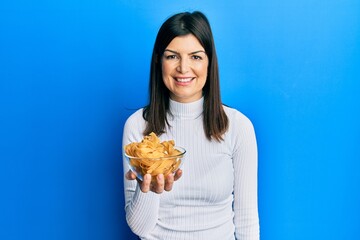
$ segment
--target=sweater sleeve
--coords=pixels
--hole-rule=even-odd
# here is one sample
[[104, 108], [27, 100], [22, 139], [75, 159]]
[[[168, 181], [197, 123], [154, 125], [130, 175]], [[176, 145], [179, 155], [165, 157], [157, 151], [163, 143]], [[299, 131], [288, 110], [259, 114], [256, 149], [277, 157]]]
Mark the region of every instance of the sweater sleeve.
[[234, 221], [236, 229], [235, 234], [237, 240], [259, 240], [259, 223], [258, 212], [257, 189], [257, 175], [258, 159], [256, 138], [253, 126], [250, 120], [241, 114], [236, 117], [233, 128], [233, 140], [235, 144], [233, 153], [234, 175]]
[[[159, 195], [153, 192], [143, 193], [140, 188], [136, 180], [130, 181], [125, 178], [125, 173], [130, 169], [125, 159], [123, 159], [124, 179], [125, 208], [127, 222], [132, 231], [139, 236], [145, 236], [150, 233], [157, 223], [160, 199]], [[123, 154], [124, 152], [124, 146], [131, 142], [139, 142], [143, 137], [142, 133], [143, 129], [141, 125], [144, 121], [138, 111], [128, 119], [125, 124], [123, 134]]]

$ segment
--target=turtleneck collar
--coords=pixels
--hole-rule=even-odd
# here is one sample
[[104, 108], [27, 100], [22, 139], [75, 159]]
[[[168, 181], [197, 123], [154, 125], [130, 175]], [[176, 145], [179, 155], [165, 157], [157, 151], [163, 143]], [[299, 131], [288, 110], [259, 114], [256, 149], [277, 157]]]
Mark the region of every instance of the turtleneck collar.
[[177, 102], [171, 99], [169, 99], [169, 104], [170, 112], [175, 118], [188, 119], [195, 119], [199, 117], [203, 113], [203, 109], [204, 97], [203, 97], [198, 100], [193, 102], [187, 103], [183, 103]]

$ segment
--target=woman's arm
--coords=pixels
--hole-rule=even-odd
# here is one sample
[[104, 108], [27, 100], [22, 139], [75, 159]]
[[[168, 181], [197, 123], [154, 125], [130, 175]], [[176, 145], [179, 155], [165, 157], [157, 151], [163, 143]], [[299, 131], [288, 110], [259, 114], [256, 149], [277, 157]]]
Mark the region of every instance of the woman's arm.
[[236, 229], [236, 239], [241, 240], [259, 240], [259, 223], [258, 212], [257, 189], [257, 173], [258, 159], [256, 138], [253, 126], [249, 119], [242, 115], [236, 118], [236, 122], [233, 130], [235, 147], [233, 155], [234, 173], [234, 212], [235, 214], [234, 221]]
[[[125, 175], [128, 175], [129, 167], [125, 159], [123, 160], [124, 178], [125, 209], [126, 215], [126, 219], [129, 226], [134, 233], [140, 236], [146, 236], [155, 226], [157, 222], [159, 209], [160, 195], [153, 192], [146, 193], [142, 192], [138, 183], [136, 180], [130, 180], [126, 179]], [[142, 133], [143, 129], [141, 125], [142, 119], [136, 119], [142, 116], [138, 114], [130, 117], [126, 122], [124, 127], [123, 138], [123, 152], [124, 150], [124, 146], [132, 142], [139, 142], [143, 138]]]
[[[126, 160], [123, 160], [124, 178], [125, 208], [127, 221], [129, 226], [136, 235], [145, 236], [150, 233], [157, 223], [158, 217], [160, 198], [160, 194], [164, 191], [171, 191], [173, 184], [182, 176], [182, 170], [177, 170], [175, 174], [170, 174], [165, 177], [162, 174], [156, 175], [157, 181], [151, 181], [151, 174], [146, 174], [143, 181], [138, 180], [135, 174], [131, 172]], [[124, 146], [132, 142], [140, 142], [144, 137], [142, 133], [144, 128], [145, 123], [143, 119], [140, 110], [127, 120], [124, 127], [123, 138], [123, 154], [124, 152]]]

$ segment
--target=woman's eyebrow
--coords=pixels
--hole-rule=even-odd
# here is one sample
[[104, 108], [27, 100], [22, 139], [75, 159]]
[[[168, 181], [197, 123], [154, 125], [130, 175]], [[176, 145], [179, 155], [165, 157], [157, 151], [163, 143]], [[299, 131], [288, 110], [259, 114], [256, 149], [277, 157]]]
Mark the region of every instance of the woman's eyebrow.
[[[197, 50], [199, 51], [195, 51], [188, 54], [191, 55], [196, 54], [201, 52], [206, 54], [204, 50]], [[167, 51], [171, 52], [175, 54], [178, 54], [179, 56], [179, 52], [173, 50], [167, 49], [165, 49], [164, 52]]]
[[196, 54], [201, 52], [205, 54], [207, 53], [203, 50], [199, 50], [197, 51], [189, 53], [192, 54]]
[[164, 52], [167, 51], [171, 52], [175, 54], [179, 54], [179, 53], [173, 50], [167, 49], [165, 49]]

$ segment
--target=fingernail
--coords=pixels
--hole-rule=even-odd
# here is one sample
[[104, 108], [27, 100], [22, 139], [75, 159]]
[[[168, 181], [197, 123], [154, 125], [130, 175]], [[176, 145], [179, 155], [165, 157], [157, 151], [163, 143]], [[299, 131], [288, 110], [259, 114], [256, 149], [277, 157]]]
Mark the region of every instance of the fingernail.
[[159, 181], [163, 181], [164, 176], [162, 175], [164, 174], [159, 174], [157, 177]]

